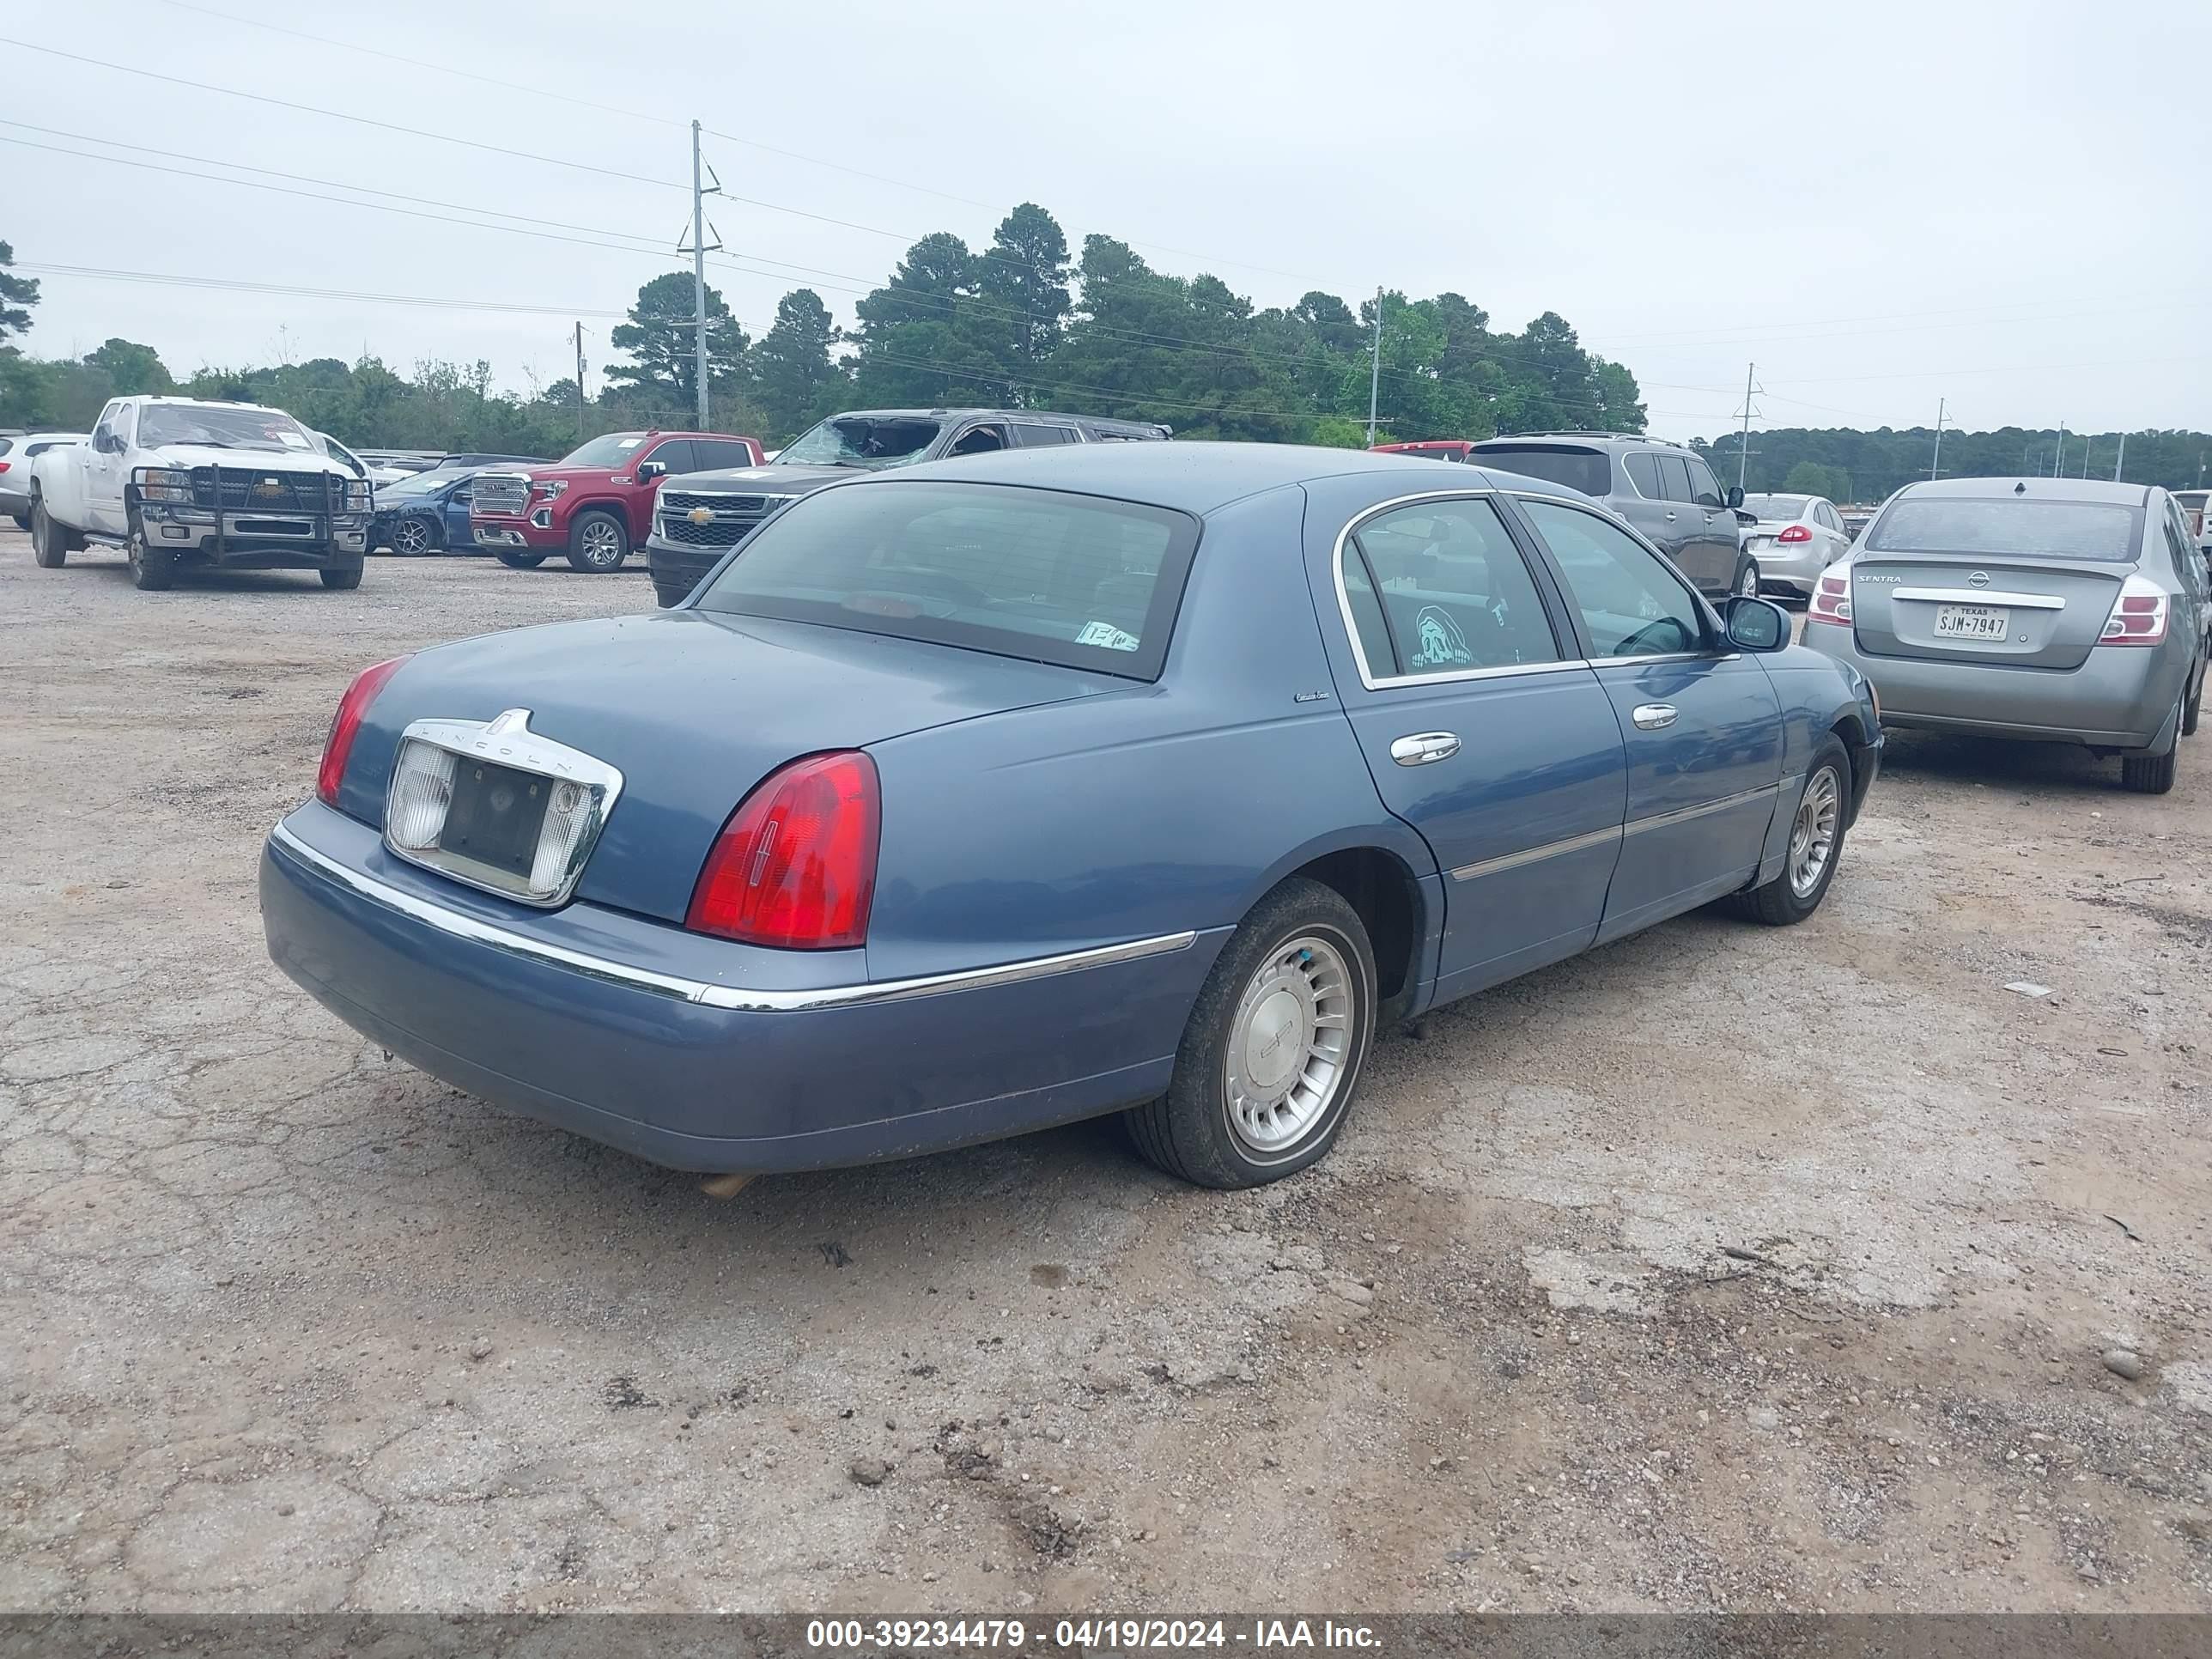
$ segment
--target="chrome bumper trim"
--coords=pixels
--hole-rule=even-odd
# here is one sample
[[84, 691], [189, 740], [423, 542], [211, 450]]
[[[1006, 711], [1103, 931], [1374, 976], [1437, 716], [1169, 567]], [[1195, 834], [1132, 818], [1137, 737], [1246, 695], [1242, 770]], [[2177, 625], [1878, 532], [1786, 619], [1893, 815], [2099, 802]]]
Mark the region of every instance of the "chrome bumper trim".
[[653, 972], [527, 937], [401, 890], [323, 854], [279, 823], [271, 830], [270, 840], [289, 855], [366, 899], [458, 939], [631, 988], [726, 1011], [750, 1012], [788, 1012], [890, 1001], [1006, 985], [1181, 951], [1195, 942], [1195, 930], [943, 975], [796, 990], [749, 989]]

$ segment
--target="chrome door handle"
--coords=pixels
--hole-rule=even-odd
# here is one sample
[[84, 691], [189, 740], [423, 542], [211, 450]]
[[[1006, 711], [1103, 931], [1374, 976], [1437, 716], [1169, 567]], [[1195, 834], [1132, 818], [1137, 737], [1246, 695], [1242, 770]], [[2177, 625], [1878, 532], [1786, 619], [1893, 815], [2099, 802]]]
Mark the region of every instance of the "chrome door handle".
[[1665, 521], [1671, 522], [1675, 520], [1677, 515], [1674, 510], [1668, 509], [1664, 515]]
[[1394, 740], [1390, 747], [1391, 758], [1399, 765], [1410, 767], [1435, 763], [1449, 758], [1459, 751], [1462, 744], [1455, 734], [1446, 732], [1427, 732], [1405, 736]]
[[1632, 723], [1640, 729], [1650, 730], [1663, 729], [1674, 724], [1679, 716], [1675, 706], [1662, 703], [1639, 705], [1632, 710]]

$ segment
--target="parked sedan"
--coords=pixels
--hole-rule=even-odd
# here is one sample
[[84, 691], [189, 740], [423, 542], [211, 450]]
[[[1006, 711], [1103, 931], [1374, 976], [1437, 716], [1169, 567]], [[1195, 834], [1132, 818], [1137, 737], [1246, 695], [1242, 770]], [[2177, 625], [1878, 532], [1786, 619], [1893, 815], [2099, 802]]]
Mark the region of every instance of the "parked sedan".
[[1535, 480], [1413, 459], [1267, 445], [1067, 446], [938, 463], [828, 486], [790, 505], [675, 610], [481, 636], [368, 668], [342, 698], [311, 799], [270, 833], [259, 875], [268, 947], [282, 969], [374, 1042], [467, 1091], [679, 1169], [744, 1171], [823, 1167], [902, 1156], [1121, 1111], [1143, 1155], [1196, 1183], [1246, 1187], [1310, 1165], [1339, 1135], [1376, 1037], [1410, 1016], [1723, 896], [1765, 923], [1802, 921], [1827, 892], [1883, 741], [1863, 677], [1790, 643], [1779, 607], [1741, 597], [1716, 614], [1662, 555], [1599, 507]]
[[1807, 644], [1861, 671], [1876, 685], [1886, 725], [2085, 744], [2100, 755], [2120, 755], [2123, 785], [2148, 793], [2169, 791], [2176, 775], [2179, 738], [2196, 732], [2208, 658], [2207, 575], [2172, 495], [2156, 486], [2026, 477], [1949, 479], [1910, 484], [1887, 501], [1846, 561], [1821, 575], [1808, 611]]
[[1824, 498], [1811, 495], [1760, 494], [1745, 496], [1741, 508], [1758, 520], [1747, 532], [1746, 548], [1758, 567], [1759, 584], [1766, 590], [1780, 589], [1796, 598], [1809, 598], [1820, 574], [1846, 554], [1852, 540], [1833, 504]]
[[370, 550], [386, 547], [405, 557], [446, 551], [469, 553], [480, 552], [469, 521], [474, 482], [479, 469], [428, 471], [377, 489], [369, 537]]
[[0, 436], [0, 512], [12, 518], [19, 529], [28, 531], [31, 526], [30, 515], [29, 463], [35, 456], [53, 447], [85, 442], [88, 434], [41, 431], [10, 436]]

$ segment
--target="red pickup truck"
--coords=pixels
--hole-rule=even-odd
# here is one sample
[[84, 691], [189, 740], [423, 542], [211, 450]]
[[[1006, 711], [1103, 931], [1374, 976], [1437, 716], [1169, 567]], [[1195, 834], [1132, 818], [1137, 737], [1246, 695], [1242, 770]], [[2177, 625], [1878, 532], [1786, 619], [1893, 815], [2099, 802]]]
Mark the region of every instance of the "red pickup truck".
[[708, 471], [761, 465], [766, 458], [756, 438], [728, 434], [652, 431], [611, 433], [590, 440], [553, 466], [481, 472], [474, 481], [470, 517], [475, 539], [514, 568], [536, 568], [550, 554], [561, 552], [578, 572], [601, 573], [617, 569], [648, 534], [654, 496], [662, 477]]

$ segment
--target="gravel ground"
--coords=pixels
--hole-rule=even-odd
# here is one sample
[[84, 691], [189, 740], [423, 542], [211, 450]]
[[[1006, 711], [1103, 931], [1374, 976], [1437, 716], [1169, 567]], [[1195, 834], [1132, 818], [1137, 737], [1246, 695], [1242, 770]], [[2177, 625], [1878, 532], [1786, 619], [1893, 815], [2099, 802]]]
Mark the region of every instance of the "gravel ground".
[[649, 606], [646, 578], [509, 572], [488, 561], [377, 562], [353, 595], [284, 574], [139, 595], [110, 556], [40, 572], [15, 534], [0, 535], [0, 774], [9, 784], [0, 920], [0, 1607], [42, 1609], [773, 1608], [1165, 1611], [1290, 1604], [1363, 1609], [2203, 1609], [2212, 1598], [2212, 1174], [2203, 1060], [2212, 911], [2201, 831], [2212, 796], [2212, 738], [2193, 741], [2172, 796], [2132, 797], [2085, 755], [1902, 738], [1819, 917], [1781, 933], [1698, 915], [1448, 1010], [1379, 1048], [1358, 1115], [1323, 1167], [1248, 1195], [1191, 1191], [1146, 1170], [1101, 1123], [890, 1168], [763, 1180], [735, 1199], [484, 1106], [381, 1057], [266, 963], [253, 898], [259, 837], [310, 786], [322, 731], [350, 672], [378, 657], [472, 631]]

